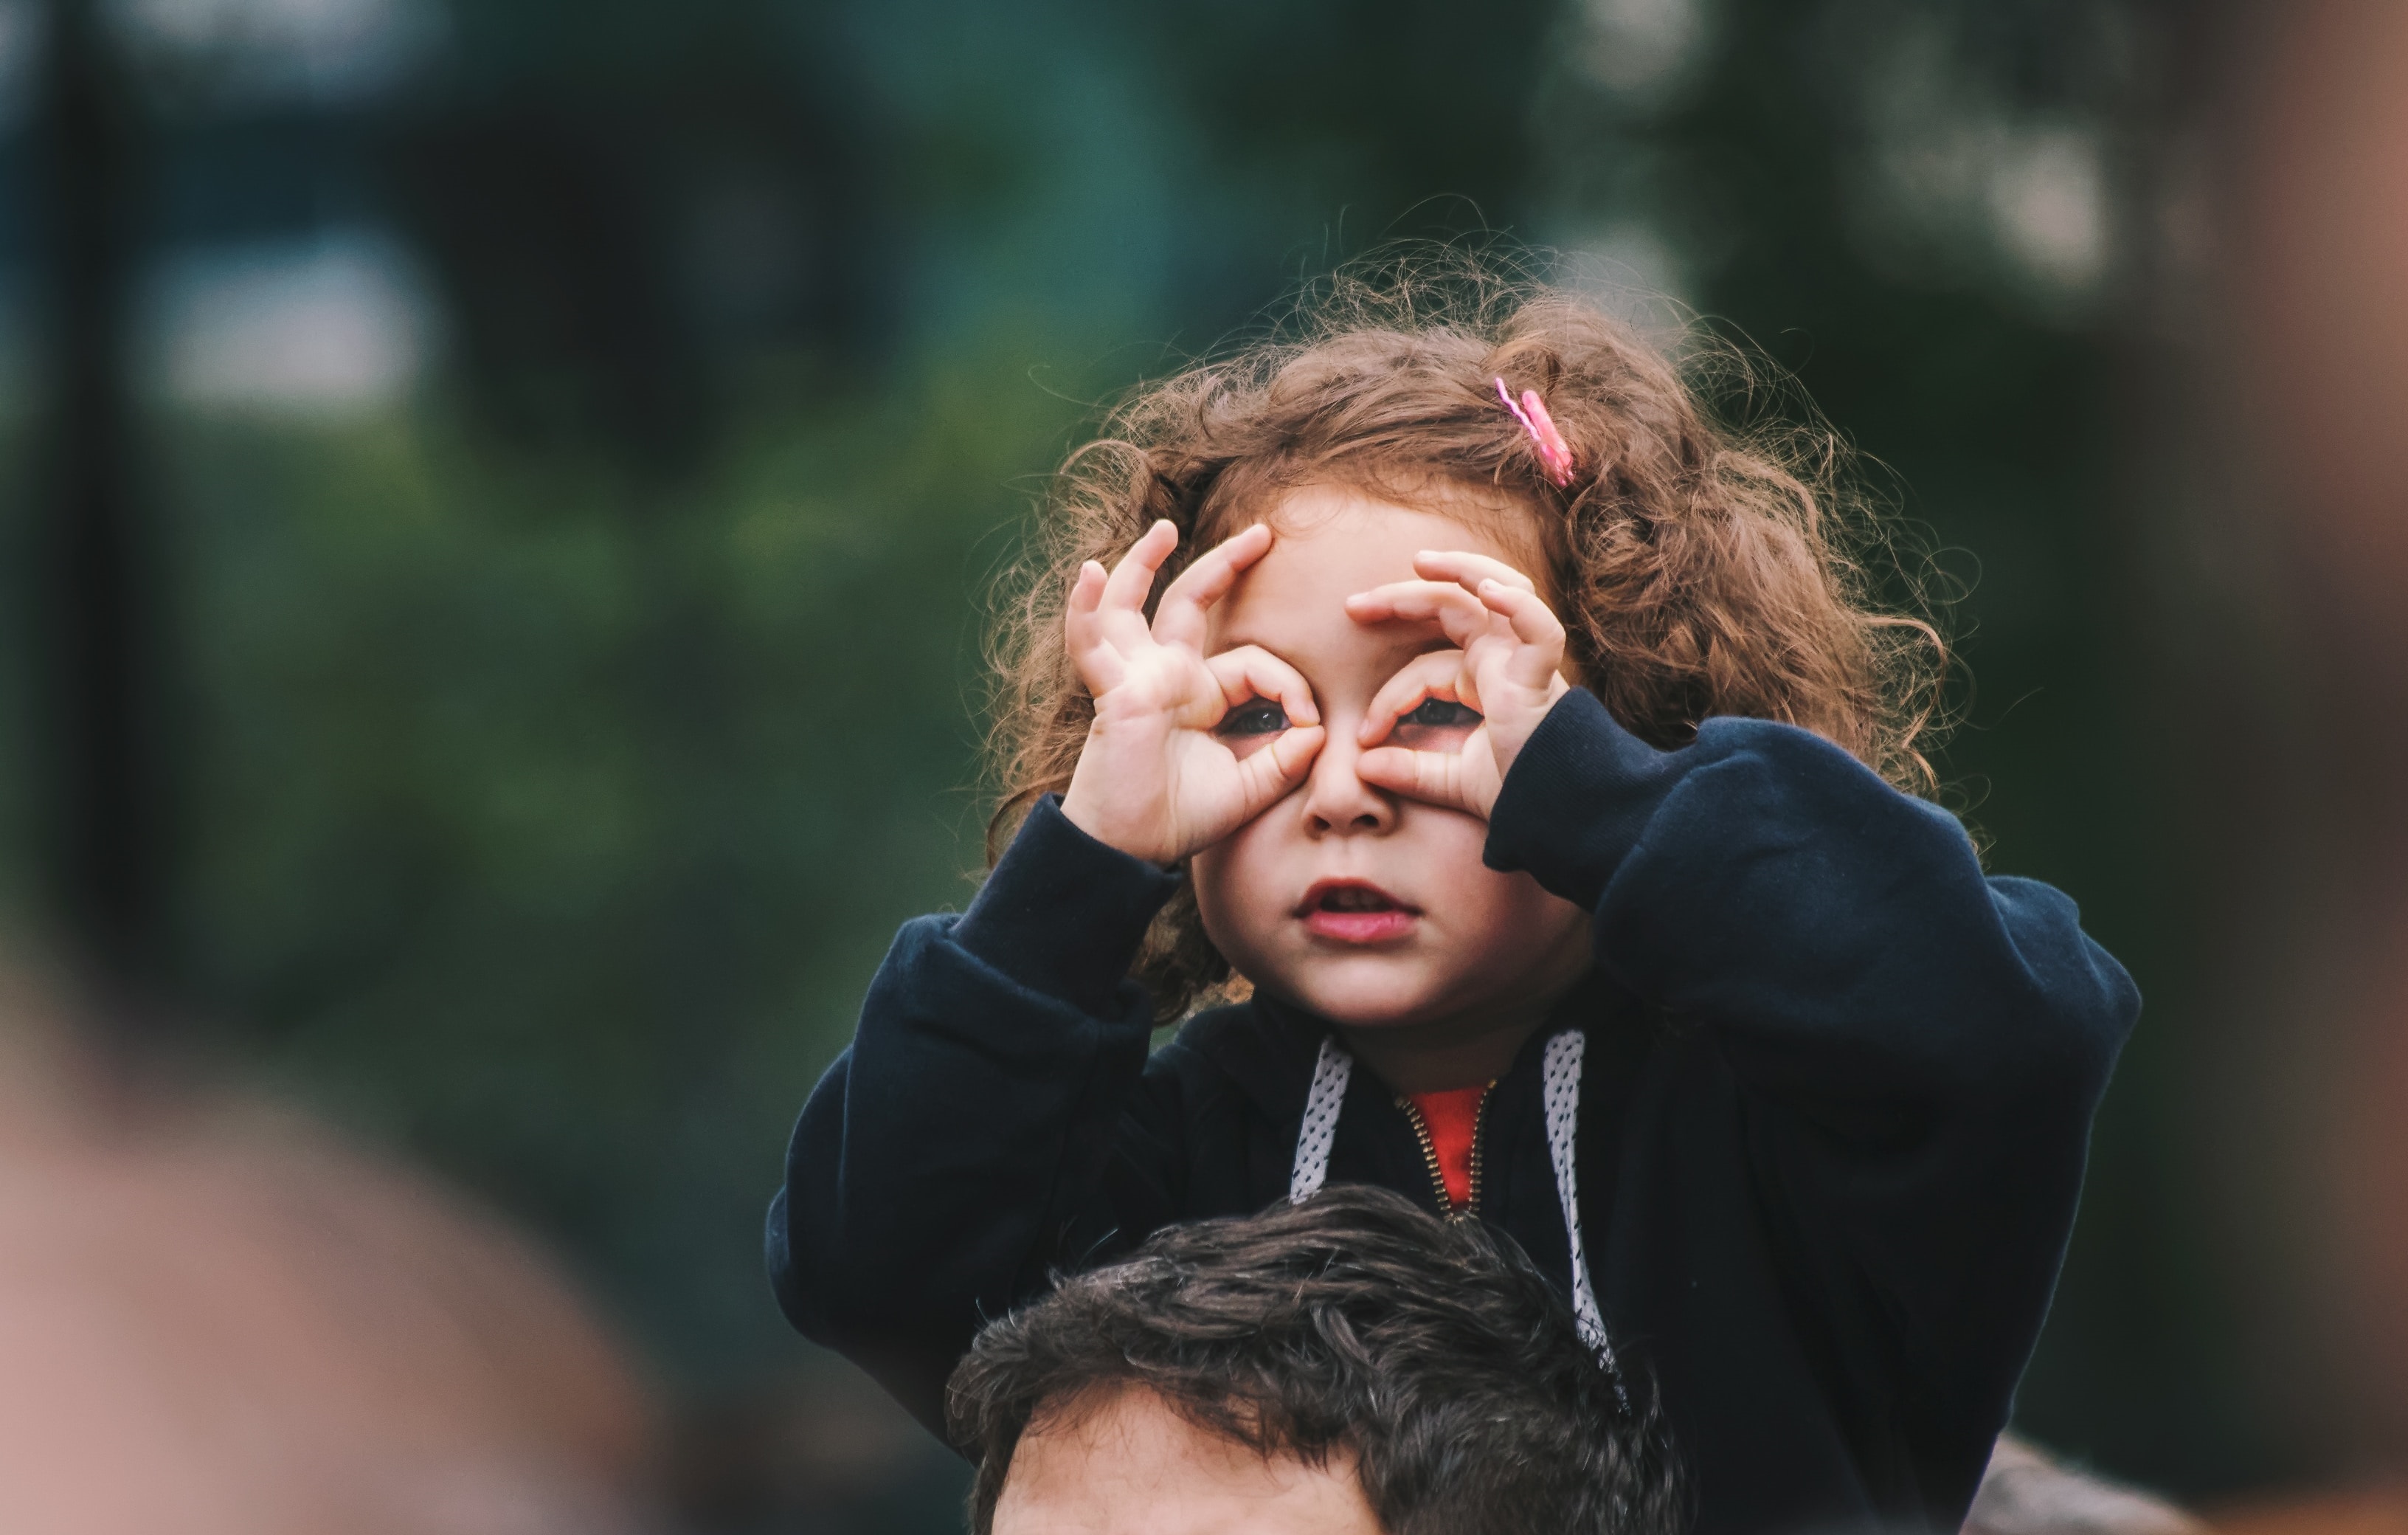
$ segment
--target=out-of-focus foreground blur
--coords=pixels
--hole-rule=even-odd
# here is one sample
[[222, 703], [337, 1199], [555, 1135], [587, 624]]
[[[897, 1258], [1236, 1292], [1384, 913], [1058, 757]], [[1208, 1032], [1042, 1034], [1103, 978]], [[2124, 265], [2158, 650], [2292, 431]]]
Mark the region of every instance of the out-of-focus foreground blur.
[[961, 1470], [849, 1370], [784, 1329], [760, 1274], [757, 1232], [787, 1128], [898, 920], [963, 898], [978, 857], [979, 601], [1039, 483], [1096, 400], [1242, 325], [1290, 283], [1389, 237], [1502, 230], [1652, 326], [1692, 309], [1789, 368], [1937, 554], [1912, 573], [1947, 594], [1971, 681], [1943, 771], [2006, 870], [2060, 883], [2150, 1001], [2100, 1122], [2086, 1214], [2016, 1423], [2040, 1444], [2254, 1530], [2407, 1528], [2408, 1191], [2408, 10], [2387, 0], [1494, 0], [1487, 5], [724, 0], [0, 0], [0, 465], [8, 623], [0, 682], [0, 1527], [13, 1530], [938, 1531], [957, 1528]]

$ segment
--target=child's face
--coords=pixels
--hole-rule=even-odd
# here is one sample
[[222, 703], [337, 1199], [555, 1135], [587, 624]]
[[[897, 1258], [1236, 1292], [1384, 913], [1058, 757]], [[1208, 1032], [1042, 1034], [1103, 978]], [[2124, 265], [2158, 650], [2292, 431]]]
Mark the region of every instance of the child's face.
[[[1478, 1031], [1529, 1022], [1588, 965], [1586, 914], [1523, 875], [1495, 872], [1481, 862], [1487, 824], [1477, 816], [1405, 798], [1357, 777], [1359, 723], [1383, 683], [1414, 656], [1449, 646], [1433, 623], [1356, 623], [1342, 607], [1347, 596], [1385, 583], [1414, 580], [1413, 556], [1422, 550], [1478, 552], [1529, 571], [1530, 555], [1466, 523], [1330, 486], [1293, 492], [1270, 516], [1278, 539], [1212, 611], [1208, 654], [1253, 643], [1287, 661], [1311, 686], [1328, 734], [1304, 782], [1282, 801], [1190, 861], [1206, 931], [1238, 971], [1263, 990], [1352, 1029], [1404, 1026], [1437, 1029], [1430, 1045], [1452, 1043], [1457, 1026]], [[1398, 724], [1393, 743], [1441, 752], [1469, 734], [1470, 724]], [[1271, 738], [1228, 738], [1240, 753]]]

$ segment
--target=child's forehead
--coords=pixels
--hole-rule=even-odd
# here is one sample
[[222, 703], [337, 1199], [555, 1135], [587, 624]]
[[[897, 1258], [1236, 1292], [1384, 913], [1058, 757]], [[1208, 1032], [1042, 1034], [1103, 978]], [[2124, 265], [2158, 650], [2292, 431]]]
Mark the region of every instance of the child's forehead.
[[1330, 661], [1345, 655], [1383, 665], [1438, 643], [1434, 624], [1387, 624], [1368, 627], [1356, 624], [1342, 606], [1346, 597], [1382, 584], [1416, 580], [1412, 558], [1424, 549], [1482, 552], [1526, 570], [1528, 554], [1497, 535], [1504, 529], [1471, 508], [1459, 516], [1426, 506], [1398, 504], [1370, 494], [1336, 488], [1311, 487], [1290, 494], [1265, 517], [1278, 538], [1211, 614], [1214, 648], [1257, 643], [1298, 661], [1306, 652]]
[[1337, 570], [1392, 565], [1399, 568], [1382, 580], [1412, 580], [1412, 556], [1424, 549], [1468, 550], [1498, 557], [1545, 584], [1544, 556], [1532, 511], [1508, 497], [1469, 488], [1436, 484], [1410, 496], [1338, 484], [1302, 486], [1283, 494], [1254, 519], [1268, 524], [1282, 543], [1314, 565]]

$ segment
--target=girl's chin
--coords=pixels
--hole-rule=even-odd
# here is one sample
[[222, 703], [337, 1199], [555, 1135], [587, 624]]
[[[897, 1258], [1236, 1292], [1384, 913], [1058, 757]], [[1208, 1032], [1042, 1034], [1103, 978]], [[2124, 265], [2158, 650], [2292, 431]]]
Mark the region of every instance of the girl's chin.
[[1400, 967], [1377, 965], [1369, 955], [1314, 965], [1309, 974], [1285, 973], [1256, 983], [1260, 990], [1345, 1027], [1371, 1028], [1416, 1024], [1447, 1011], [1441, 992], [1424, 975], [1396, 973]]

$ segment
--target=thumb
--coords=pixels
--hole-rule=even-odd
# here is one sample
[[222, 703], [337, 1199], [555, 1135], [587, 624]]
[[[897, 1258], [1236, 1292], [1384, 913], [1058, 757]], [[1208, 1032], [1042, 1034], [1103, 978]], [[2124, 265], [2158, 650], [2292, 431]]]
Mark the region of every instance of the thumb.
[[1462, 754], [1418, 751], [1394, 746], [1381, 746], [1366, 752], [1357, 759], [1356, 771], [1364, 781], [1418, 800], [1446, 808], [1470, 810], [1465, 796]]
[[1318, 724], [1293, 726], [1267, 746], [1237, 764], [1244, 818], [1250, 819], [1264, 811], [1292, 789], [1300, 780], [1326, 740], [1326, 730]]

